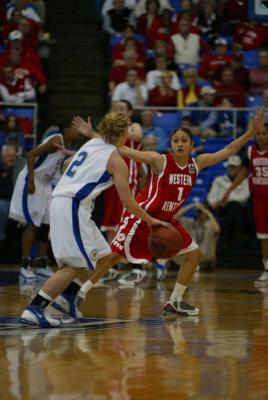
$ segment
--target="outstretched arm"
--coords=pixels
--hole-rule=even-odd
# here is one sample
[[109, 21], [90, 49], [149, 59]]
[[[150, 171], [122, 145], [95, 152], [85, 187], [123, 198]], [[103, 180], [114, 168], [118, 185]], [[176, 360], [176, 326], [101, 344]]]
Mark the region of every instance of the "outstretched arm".
[[111, 156], [109, 160], [107, 168], [109, 172], [113, 175], [114, 183], [120, 199], [124, 207], [130, 212], [146, 222], [149, 226], [161, 224], [160, 225], [168, 226], [168, 224], [162, 221], [152, 218], [148, 213], [143, 210], [135, 200], [132, 195], [129, 187], [128, 178], [128, 169], [124, 161], [117, 151], [114, 151]]
[[141, 151], [132, 149], [126, 146], [124, 146], [118, 149], [120, 154], [124, 157], [126, 157], [138, 162], [150, 165], [152, 168], [154, 173], [158, 174], [162, 172], [164, 165], [164, 157], [160, 154], [156, 152], [152, 151]]
[[35, 191], [34, 175], [34, 171], [35, 159], [40, 156], [47, 154], [52, 153], [57, 151], [57, 147], [58, 145], [62, 145], [62, 141], [60, 137], [61, 136], [56, 136], [44, 143], [34, 148], [30, 151], [28, 152], [27, 157], [28, 179], [28, 192], [32, 195]]
[[251, 120], [249, 126], [248, 130], [241, 136], [233, 141], [227, 146], [223, 149], [217, 152], [213, 153], [208, 153], [199, 155], [196, 159], [196, 162], [200, 170], [209, 166], [213, 165], [226, 159], [230, 156], [238, 152], [249, 140], [253, 138], [256, 133], [262, 128], [265, 120], [264, 110], [262, 107]]

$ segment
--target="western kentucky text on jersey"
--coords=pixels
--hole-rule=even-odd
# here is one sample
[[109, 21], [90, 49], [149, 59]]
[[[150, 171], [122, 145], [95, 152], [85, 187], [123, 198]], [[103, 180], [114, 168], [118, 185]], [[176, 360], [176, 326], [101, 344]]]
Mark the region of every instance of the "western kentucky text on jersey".
[[170, 174], [169, 177], [169, 184], [173, 184], [177, 185], [178, 184], [183, 185], [187, 185], [192, 186], [192, 177], [188, 175], [182, 174]]
[[190, 156], [186, 165], [180, 166], [176, 163], [171, 153], [163, 156], [165, 160], [164, 170], [158, 175], [151, 173], [146, 185], [142, 192], [136, 197], [137, 202], [151, 215], [162, 220], [171, 220], [177, 212], [190, 193], [194, 184], [195, 184], [198, 172], [198, 169], [194, 160]]

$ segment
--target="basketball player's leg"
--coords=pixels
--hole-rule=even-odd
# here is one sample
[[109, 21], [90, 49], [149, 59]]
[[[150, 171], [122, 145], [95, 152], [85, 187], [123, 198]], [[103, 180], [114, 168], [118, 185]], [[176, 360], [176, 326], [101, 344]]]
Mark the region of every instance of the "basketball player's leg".
[[264, 270], [262, 273], [255, 282], [255, 286], [258, 287], [264, 287], [268, 285], [268, 238], [264, 238], [266, 239], [260, 239], [261, 247], [262, 251], [262, 255]]
[[169, 299], [164, 308], [164, 313], [168, 314], [189, 315], [199, 315], [199, 309], [188, 304], [183, 301], [183, 297], [186, 290], [191, 281], [191, 280], [196, 269], [200, 262], [202, 255], [202, 253], [195, 243], [194, 244], [195, 249], [191, 250], [189, 245], [189, 251], [180, 253], [185, 257], [183, 262], [180, 266], [176, 283]]
[[49, 265], [48, 253], [49, 243], [49, 223], [45, 222], [41, 224], [41, 225], [38, 229], [36, 235], [36, 240], [38, 249], [37, 266], [36, 270], [35, 271], [37, 276], [41, 279], [47, 279], [51, 276], [53, 275], [53, 271], [51, 267]]
[[[88, 278], [89, 274], [88, 270], [84, 267], [70, 266], [63, 266], [47, 280], [43, 286], [39, 291], [30, 304], [23, 312], [21, 316], [21, 321], [28, 324], [37, 325], [40, 327], [53, 327], [61, 325], [60, 321], [45, 314], [45, 310], [50, 303], [51, 305], [60, 311], [67, 314], [73, 318], [78, 318], [82, 316], [77, 308], [76, 299], [76, 294], [82, 284], [79, 285], [80, 279], [84, 279]], [[115, 263], [121, 258], [117, 254], [111, 253], [99, 260], [96, 265], [96, 273], [92, 274], [93, 278], [93, 282], [95, 282], [106, 273], [108, 268]]]
[[32, 264], [32, 250], [38, 228], [37, 226], [30, 224], [32, 225], [27, 225], [23, 232], [22, 237], [22, 258], [21, 265], [20, 276], [27, 281], [31, 281], [32, 280], [36, 282], [37, 278], [35, 274], [31, 268]]

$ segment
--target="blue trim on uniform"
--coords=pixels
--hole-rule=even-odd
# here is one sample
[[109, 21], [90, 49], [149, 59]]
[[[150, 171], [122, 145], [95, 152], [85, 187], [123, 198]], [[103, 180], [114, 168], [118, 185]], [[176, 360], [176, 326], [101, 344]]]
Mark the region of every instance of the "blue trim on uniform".
[[73, 231], [75, 238], [77, 244], [81, 252], [87, 263], [88, 268], [93, 271], [95, 270], [95, 269], [90, 260], [87, 254], [82, 241], [80, 230], [78, 212], [80, 204], [80, 203], [79, 199], [75, 198], [73, 198], [72, 203], [72, 219]]
[[108, 182], [111, 178], [111, 176], [106, 170], [103, 175], [100, 178], [98, 182], [92, 182], [87, 184], [80, 189], [74, 196], [80, 200], [86, 199], [85, 198], [100, 184], [102, 184]]
[[29, 212], [28, 205], [28, 174], [25, 178], [25, 184], [23, 189], [22, 200], [22, 207], [25, 219], [27, 223], [27, 224], [31, 225], [35, 225], [33, 221]]

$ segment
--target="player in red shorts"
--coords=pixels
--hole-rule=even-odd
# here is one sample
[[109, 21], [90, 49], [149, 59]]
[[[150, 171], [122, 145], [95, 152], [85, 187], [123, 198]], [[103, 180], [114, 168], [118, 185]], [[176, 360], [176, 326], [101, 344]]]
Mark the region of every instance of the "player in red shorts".
[[256, 228], [257, 239], [260, 239], [261, 244], [264, 269], [263, 273], [258, 278], [255, 282], [255, 285], [260, 287], [268, 285], [268, 125], [266, 122], [261, 129], [256, 134], [256, 143], [248, 148], [246, 164], [241, 170], [224, 196], [223, 201], [227, 201], [230, 193], [236, 187], [247, 177], [249, 178], [249, 185], [252, 196], [253, 210]]
[[[123, 207], [114, 185], [104, 192], [104, 213], [101, 230], [106, 233], [107, 241], [111, 243], [115, 235], [120, 223], [123, 210]], [[126, 144], [129, 147], [133, 149], [140, 150], [142, 146], [143, 133], [140, 124], [131, 121], [133, 110], [132, 104], [126, 100], [115, 101], [111, 109], [116, 112], [120, 112], [127, 116], [129, 124], [128, 137]], [[124, 158], [129, 170], [129, 185], [133, 196], [135, 197], [138, 192], [139, 188], [140, 163], [138, 163], [128, 158]], [[109, 270], [101, 282], [107, 282], [118, 278], [118, 272], [115, 266], [109, 269]], [[134, 268], [135, 276], [135, 280], [140, 281], [145, 278], [146, 273], [144, 269]], [[124, 275], [119, 279], [124, 283]]]
[[[145, 163], [151, 166], [151, 173], [143, 192], [137, 196], [138, 204], [152, 216], [171, 223], [175, 228], [179, 230], [183, 238], [183, 246], [179, 254], [184, 254], [185, 261], [180, 268], [175, 286], [169, 300], [165, 305], [164, 309], [166, 313], [190, 315], [199, 315], [199, 309], [183, 302], [183, 295], [193, 275], [201, 257], [201, 253], [198, 247], [189, 234], [174, 218], [183, 203], [190, 192], [200, 170], [226, 159], [237, 152], [260, 130], [264, 123], [264, 112], [260, 110], [252, 120], [246, 133], [233, 141], [229, 145], [218, 152], [198, 155], [194, 160], [191, 156], [191, 150], [193, 146], [192, 135], [188, 128], [178, 128], [171, 134], [171, 153], [164, 155], [151, 151], [142, 152], [124, 147], [120, 150], [121, 154], [141, 163]], [[139, 220], [125, 211], [123, 221], [119, 228], [116, 236], [112, 243], [113, 257], [113, 262], [116, 263], [126, 259], [135, 262], [151, 261], [153, 257], [148, 248], [148, 241], [149, 229]], [[113, 264], [111, 263], [103, 265], [90, 275], [90, 279], [83, 285], [78, 294], [79, 298], [85, 298], [86, 294]], [[79, 124], [75, 126], [79, 129]]]

